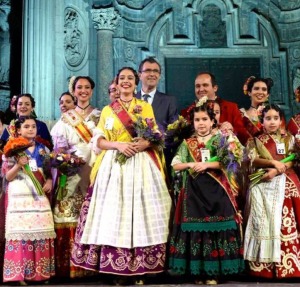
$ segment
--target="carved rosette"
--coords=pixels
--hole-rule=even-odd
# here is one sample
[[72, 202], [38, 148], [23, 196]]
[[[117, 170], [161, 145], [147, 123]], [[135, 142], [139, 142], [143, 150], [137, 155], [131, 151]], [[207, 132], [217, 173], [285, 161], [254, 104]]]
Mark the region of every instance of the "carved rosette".
[[72, 7], [68, 7], [65, 9], [64, 26], [64, 50], [66, 63], [72, 68], [77, 67], [80, 65], [85, 57], [87, 49], [86, 32], [86, 26], [83, 18], [79, 12]]
[[121, 18], [117, 11], [113, 8], [105, 8], [101, 9], [91, 9], [92, 17], [92, 19], [94, 23], [94, 28], [97, 30], [109, 30], [113, 31], [117, 28], [119, 21]]

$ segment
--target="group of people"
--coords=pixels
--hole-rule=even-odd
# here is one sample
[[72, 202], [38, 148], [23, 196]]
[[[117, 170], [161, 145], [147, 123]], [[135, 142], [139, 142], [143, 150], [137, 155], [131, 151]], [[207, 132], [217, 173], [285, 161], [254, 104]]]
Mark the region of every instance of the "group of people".
[[[300, 221], [299, 199], [300, 173], [296, 167], [300, 148], [300, 118], [297, 114], [285, 125], [284, 115], [277, 105], [267, 103], [272, 85], [271, 79], [250, 77], [245, 83], [244, 91], [251, 101], [250, 109], [239, 109], [237, 104], [224, 100], [217, 95], [218, 87], [214, 75], [207, 72], [200, 72], [195, 79], [195, 102], [179, 113], [173, 96], [159, 92], [157, 88], [161, 73], [161, 65], [153, 58], [145, 58], [138, 67], [138, 72], [131, 67], [122, 67], [108, 88], [110, 103], [101, 110], [91, 105], [95, 83], [88, 75], [70, 78], [69, 91], [62, 94], [59, 99], [61, 117], [49, 132], [47, 126], [33, 115], [35, 103], [31, 94], [19, 94], [15, 100], [16, 117], [3, 131], [1, 138], [5, 143], [2, 159], [2, 179], [0, 237], [0, 251], [4, 282], [16, 281], [25, 286], [32, 281], [47, 281], [51, 278], [75, 278], [111, 274], [116, 285], [131, 283], [142, 285], [147, 279], [146, 275], [167, 272], [189, 275], [195, 284], [215, 285], [227, 276], [247, 272], [257, 277], [274, 278], [300, 277], [299, 227]], [[62, 157], [75, 155], [83, 161], [75, 173], [63, 174], [60, 169], [45, 163], [53, 153]], [[23, 150], [17, 150], [13, 145], [25, 139], [27, 144]], [[141, 92], [136, 90], [141, 80]]]

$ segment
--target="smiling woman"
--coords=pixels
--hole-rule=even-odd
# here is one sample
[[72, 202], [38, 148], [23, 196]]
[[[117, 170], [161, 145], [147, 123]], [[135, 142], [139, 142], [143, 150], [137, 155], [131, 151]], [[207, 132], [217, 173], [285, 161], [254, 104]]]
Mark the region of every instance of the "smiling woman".
[[250, 98], [251, 103], [249, 109], [241, 108], [240, 110], [242, 114], [244, 126], [251, 137], [256, 136], [262, 132], [262, 126], [260, 120], [261, 115], [261, 111], [264, 107], [265, 103], [267, 103], [270, 93], [271, 88], [273, 85], [272, 79], [268, 78], [257, 78], [251, 75], [246, 81], [243, 88], [244, 94]]
[[95, 131], [100, 115], [100, 110], [91, 106], [90, 101], [92, 97], [95, 84], [93, 80], [87, 76], [78, 76], [70, 79], [69, 93], [63, 93], [59, 99], [59, 103], [62, 114], [61, 117], [51, 130], [51, 135], [53, 139], [54, 149], [57, 153], [74, 154], [84, 160], [85, 164], [81, 166], [79, 171], [73, 175], [58, 173], [59, 183], [62, 182], [63, 175], [67, 176], [66, 179], [65, 192], [62, 196], [58, 192], [53, 199], [53, 212], [55, 229], [57, 236], [55, 243], [56, 252], [55, 256], [56, 268], [56, 276], [60, 278], [71, 278], [88, 276], [91, 272], [72, 266], [70, 262], [71, 247], [73, 242], [81, 205], [85, 196], [89, 183], [89, 177], [93, 161], [95, 157], [90, 145], [92, 136]]
[[[26, 93], [17, 95], [15, 103], [17, 113], [17, 117], [34, 115], [35, 117], [34, 109], [35, 105], [35, 101], [31, 94]], [[36, 141], [40, 143], [42, 143], [46, 146], [47, 146], [51, 151], [53, 146], [52, 144], [52, 140], [47, 126], [44, 122], [37, 120], [36, 119], [37, 128], [37, 132]], [[0, 140], [7, 141], [10, 135], [10, 126], [14, 125], [14, 119], [11, 123], [3, 133]]]
[[[82, 205], [78, 226], [76, 230], [75, 242], [72, 252], [72, 263], [82, 268], [99, 272], [121, 275], [124, 281], [125, 276], [141, 275], [149, 273], [164, 272], [166, 253], [166, 245], [168, 234], [168, 225], [171, 201], [165, 181], [160, 154], [156, 145], [143, 137], [137, 137], [136, 124], [138, 120], [147, 118], [153, 120], [153, 130], [158, 133], [151, 104], [135, 98], [134, 91], [139, 81], [137, 72], [130, 67], [123, 67], [118, 73], [116, 82], [120, 93], [120, 98], [103, 108], [98, 126], [100, 133], [96, 139], [98, 147], [102, 150], [93, 167], [91, 175], [91, 184], [85, 201]], [[143, 284], [141, 278], [134, 277], [137, 284]], [[117, 159], [121, 156], [126, 159], [120, 163]]]

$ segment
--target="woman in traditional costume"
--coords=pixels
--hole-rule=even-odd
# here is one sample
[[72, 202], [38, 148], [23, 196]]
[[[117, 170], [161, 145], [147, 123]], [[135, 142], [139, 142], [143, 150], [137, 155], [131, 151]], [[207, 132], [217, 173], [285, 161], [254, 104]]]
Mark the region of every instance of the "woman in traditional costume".
[[[134, 276], [165, 271], [166, 245], [169, 232], [168, 227], [171, 204], [171, 199], [166, 184], [159, 150], [155, 143], [155, 138], [161, 136], [155, 123], [153, 111], [151, 105], [144, 101], [134, 98], [134, 92], [139, 81], [137, 72], [129, 67], [124, 67], [118, 72], [117, 82], [121, 97], [103, 109], [98, 127], [101, 132], [97, 139], [98, 147], [102, 150], [96, 161], [91, 174], [91, 183], [86, 200], [82, 206], [79, 223], [76, 233], [75, 242], [72, 254], [72, 261], [76, 266], [104, 273], [119, 275], [124, 279], [128, 276]], [[148, 133], [148, 140], [146, 140], [146, 133], [137, 137], [138, 133], [135, 126], [138, 120], [150, 122]], [[143, 284], [143, 278], [134, 277], [136, 284]]]
[[[253, 166], [258, 169], [262, 169], [252, 175], [253, 180], [248, 193], [246, 209], [245, 214], [248, 219], [245, 232], [244, 253], [244, 257], [249, 263], [250, 274], [256, 276], [267, 278], [281, 278], [300, 277], [300, 244], [299, 240], [300, 208], [300, 182], [294, 170], [292, 161], [287, 161], [286, 159], [294, 149], [294, 137], [288, 133], [284, 135], [281, 134], [280, 128], [283, 117], [283, 113], [279, 107], [273, 104], [265, 107], [262, 112], [262, 124], [264, 128], [264, 133], [249, 141], [248, 148], [253, 161]], [[253, 176], [261, 173], [261, 177]]]
[[[31, 117], [20, 117], [16, 121], [15, 125], [17, 134], [27, 140], [28, 145], [23, 154], [12, 157], [5, 158], [3, 162], [3, 173], [8, 182], [6, 194], [7, 199], [5, 235], [6, 242], [4, 259], [3, 278], [3, 282], [19, 281], [21, 285], [26, 285], [26, 281], [46, 281], [55, 274], [54, 259], [54, 240], [56, 236], [54, 229], [53, 217], [49, 200], [45, 194], [51, 192], [52, 188], [52, 180], [50, 171], [47, 172], [42, 169], [44, 156], [47, 151], [44, 145], [39, 143], [34, 140], [37, 132], [37, 124], [35, 119]], [[12, 153], [19, 149], [13, 144], [9, 152]], [[24, 165], [31, 170], [32, 177], [31, 178]], [[12, 140], [16, 143], [20, 141], [18, 137]], [[10, 148], [6, 146], [3, 151], [6, 154], [5, 150]]]
[[251, 76], [245, 82], [243, 90], [245, 95], [250, 97], [251, 103], [249, 109], [241, 108], [240, 110], [242, 114], [243, 122], [246, 129], [250, 136], [251, 137], [257, 136], [262, 133], [262, 125], [260, 121], [261, 112], [264, 107], [264, 105], [268, 100], [270, 93], [271, 88], [273, 85], [272, 79], [268, 78], [258, 78]]
[[[84, 160], [86, 162], [80, 169], [79, 173], [67, 177], [64, 189], [64, 195], [58, 193], [54, 195], [53, 206], [55, 229], [57, 236], [55, 243], [56, 251], [55, 257], [56, 265], [56, 277], [71, 278], [88, 276], [92, 272], [87, 272], [80, 268], [73, 266], [70, 260], [72, 245], [74, 241], [75, 232], [81, 207], [89, 185], [91, 166], [95, 157], [92, 152], [91, 143], [92, 136], [100, 117], [100, 111], [91, 106], [90, 102], [92, 97], [95, 84], [93, 80], [89, 77], [78, 76], [73, 78], [70, 83], [70, 93], [63, 93], [59, 100], [60, 107], [62, 114], [60, 119], [53, 127], [51, 131], [55, 151], [68, 154], [73, 153]], [[63, 183], [65, 175], [58, 174], [58, 185]]]
[[[292, 117], [289, 121], [287, 126], [287, 130], [293, 135], [296, 136], [297, 134], [300, 140], [300, 113], [298, 113]], [[299, 86], [295, 89], [294, 94], [295, 92], [296, 102], [300, 103], [300, 86]]]
[[[229, 181], [229, 175], [226, 171], [227, 166], [223, 166], [216, 157], [217, 149], [222, 149], [226, 153], [223, 157], [229, 157], [228, 147], [222, 148], [221, 143], [225, 144], [226, 140], [216, 128], [215, 116], [212, 105], [203, 98], [197, 104], [190, 113], [195, 132], [193, 136], [183, 141], [178, 150], [172, 162], [172, 166], [176, 172], [182, 172], [182, 185], [178, 199], [170, 242], [170, 253], [169, 266], [172, 271], [179, 274], [193, 275], [196, 284], [203, 284], [212, 285], [217, 284], [221, 276], [240, 273], [244, 268], [244, 262], [242, 256], [241, 217], [237, 202], [238, 192], [232, 176]], [[242, 154], [242, 146], [234, 135], [230, 134], [230, 138], [239, 155], [240, 162]]]

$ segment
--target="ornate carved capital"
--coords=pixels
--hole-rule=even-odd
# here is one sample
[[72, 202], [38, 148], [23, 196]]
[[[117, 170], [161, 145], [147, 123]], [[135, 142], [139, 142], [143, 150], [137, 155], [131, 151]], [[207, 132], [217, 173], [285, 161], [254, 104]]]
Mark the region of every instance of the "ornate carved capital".
[[99, 9], [91, 9], [92, 17], [92, 19], [94, 23], [94, 28], [98, 30], [109, 30], [114, 31], [118, 25], [118, 23], [121, 18], [118, 12], [113, 8], [103, 8]]

